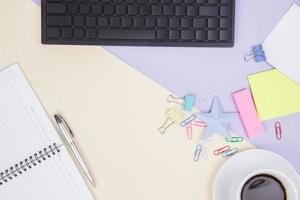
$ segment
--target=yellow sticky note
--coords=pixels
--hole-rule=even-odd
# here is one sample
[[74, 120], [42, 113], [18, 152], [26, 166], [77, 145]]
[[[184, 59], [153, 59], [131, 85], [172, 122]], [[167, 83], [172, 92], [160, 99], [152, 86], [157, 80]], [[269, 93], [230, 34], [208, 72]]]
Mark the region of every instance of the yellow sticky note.
[[261, 120], [267, 120], [278, 117], [299, 112], [300, 112], [300, 87], [297, 83], [290, 79], [279, 71], [275, 69], [276, 70], [271, 70], [249, 76], [248, 79], [250, 84], [257, 110]]

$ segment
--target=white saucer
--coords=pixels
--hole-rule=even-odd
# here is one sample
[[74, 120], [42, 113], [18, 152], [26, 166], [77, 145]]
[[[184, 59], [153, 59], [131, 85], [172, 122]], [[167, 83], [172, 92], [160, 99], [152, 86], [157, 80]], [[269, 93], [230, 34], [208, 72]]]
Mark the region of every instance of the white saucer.
[[259, 170], [272, 169], [280, 172], [284, 174], [290, 178], [298, 189], [298, 192], [300, 192], [300, 181], [299, 176], [294, 168], [284, 159], [280, 156], [274, 153], [264, 150], [255, 149], [242, 152], [235, 155], [229, 159], [222, 165], [217, 174], [214, 181], [213, 190], [213, 200], [236, 200], [229, 188], [237, 187], [243, 179], [245, 177], [252, 172]]

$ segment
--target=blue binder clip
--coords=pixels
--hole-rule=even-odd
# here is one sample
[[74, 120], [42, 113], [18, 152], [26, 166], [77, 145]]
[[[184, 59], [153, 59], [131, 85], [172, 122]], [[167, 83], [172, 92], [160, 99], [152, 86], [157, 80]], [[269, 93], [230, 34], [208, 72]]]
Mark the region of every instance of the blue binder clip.
[[191, 112], [195, 103], [196, 99], [196, 97], [194, 95], [188, 94], [183, 97], [179, 98], [172, 96], [174, 95], [170, 95], [167, 97], [167, 101], [170, 103], [172, 102], [177, 104], [182, 105], [182, 108], [184, 111]]
[[253, 59], [257, 62], [262, 62], [266, 61], [266, 57], [265, 52], [263, 49], [263, 47], [260, 43], [259, 45], [253, 46], [251, 52], [250, 50], [250, 54], [244, 56], [244, 60], [248, 62], [249, 61], [252, 59]]
[[294, 0], [295, 4], [298, 4], [296, 5], [300, 6], [300, 0]]
[[183, 108], [184, 110], [189, 112], [192, 111], [193, 107], [195, 103], [196, 98], [195, 97], [194, 95], [185, 95], [184, 97], [184, 101]]

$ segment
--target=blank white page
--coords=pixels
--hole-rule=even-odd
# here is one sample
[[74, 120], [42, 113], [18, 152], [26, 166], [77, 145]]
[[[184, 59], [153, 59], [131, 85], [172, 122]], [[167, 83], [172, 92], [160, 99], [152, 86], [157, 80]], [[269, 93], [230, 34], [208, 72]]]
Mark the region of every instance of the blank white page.
[[300, 59], [299, 55], [300, 49], [300, 8], [297, 4], [293, 4], [290, 8], [285, 15], [263, 43], [264, 49], [266, 53], [267, 58], [267, 62], [282, 72], [295, 81], [300, 85]]
[[94, 199], [59, 137], [50, 120], [18, 65], [14, 64], [0, 71], [0, 139], [1, 143], [0, 148], [0, 198], [6, 200], [87, 200]]

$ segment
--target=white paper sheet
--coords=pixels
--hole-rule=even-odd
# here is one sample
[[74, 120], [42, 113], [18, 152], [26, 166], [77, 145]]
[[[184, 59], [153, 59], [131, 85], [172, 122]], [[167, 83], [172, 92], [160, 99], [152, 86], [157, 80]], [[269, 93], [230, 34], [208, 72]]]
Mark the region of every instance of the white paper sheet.
[[286, 14], [281, 20], [275, 28], [263, 43], [264, 49], [266, 53], [267, 58], [267, 62], [282, 72], [295, 81], [300, 85], [300, 8], [297, 4], [293, 4]]

